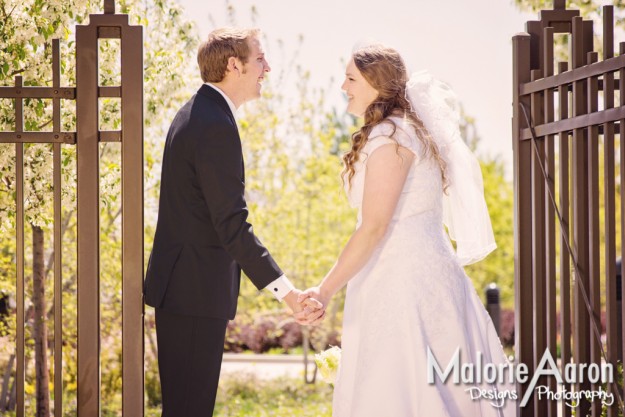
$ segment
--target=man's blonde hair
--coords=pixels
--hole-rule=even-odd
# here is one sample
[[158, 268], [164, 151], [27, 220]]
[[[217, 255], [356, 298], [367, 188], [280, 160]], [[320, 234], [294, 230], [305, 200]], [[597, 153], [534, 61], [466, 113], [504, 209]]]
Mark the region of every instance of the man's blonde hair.
[[229, 58], [234, 57], [240, 59], [245, 65], [249, 58], [250, 51], [248, 39], [258, 37], [260, 30], [253, 28], [221, 28], [213, 31], [209, 34], [208, 39], [199, 45], [197, 58], [203, 82], [221, 82], [225, 76]]

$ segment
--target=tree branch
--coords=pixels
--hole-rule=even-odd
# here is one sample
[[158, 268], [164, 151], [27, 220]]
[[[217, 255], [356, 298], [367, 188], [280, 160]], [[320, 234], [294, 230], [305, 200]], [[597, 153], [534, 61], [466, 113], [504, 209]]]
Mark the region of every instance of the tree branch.
[[16, 3], [9, 13], [8, 16], [4, 7], [4, 2], [2, 5], [2, 9], [3, 13], [5, 16], [4, 21], [5, 19], [5, 23], [11, 17], [18, 4], [19, 3]]
[[[62, 287], [62, 289], [61, 293], [63, 294], [70, 290], [75, 280], [76, 276], [74, 273], [65, 283]], [[49, 308], [47, 313], [46, 316], [48, 320], [52, 320], [54, 316], [54, 304], [53, 302], [50, 308]], [[54, 335], [53, 334], [49, 334], [49, 339], [52, 338], [52, 340], [48, 340], [48, 344], [50, 349], [52, 344]]]
[[16, 70], [11, 73], [8, 77], [9, 78], [24, 72], [28, 69], [27, 68], [23, 68], [23, 69]]
[[38, 129], [39, 130], [40, 130], [47, 126], [53, 122], [53, 119], [49, 119], [48, 121], [41, 125], [37, 127]]
[[[61, 242], [63, 241], [63, 237], [68, 228], [69, 223], [72, 216], [75, 211], [76, 210], [72, 210], [65, 216], [62, 222], [61, 229]], [[54, 257], [55, 253], [54, 250], [50, 253], [47, 263], [46, 261], [45, 277], [48, 278], [49, 274], [52, 269], [54, 265]]]
[[115, 215], [111, 217], [109, 222], [105, 230], [107, 230], [112, 226], [116, 219], [120, 216], [122, 212], [122, 208], [120, 207]]
[[106, 141], [101, 147], [100, 159], [102, 159], [105, 154], [106, 150], [107, 150], [108, 144]]

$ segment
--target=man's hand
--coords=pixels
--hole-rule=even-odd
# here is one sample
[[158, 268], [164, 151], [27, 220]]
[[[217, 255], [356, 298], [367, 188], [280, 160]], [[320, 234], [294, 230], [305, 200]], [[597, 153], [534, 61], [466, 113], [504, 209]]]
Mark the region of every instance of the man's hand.
[[316, 324], [320, 322], [325, 315], [325, 306], [317, 300], [311, 297], [302, 298], [302, 302], [298, 300], [302, 297], [302, 291], [295, 289], [287, 294], [284, 298], [284, 300], [292, 311], [296, 322], [303, 325]]
[[[327, 295], [321, 291], [320, 287], [312, 287], [302, 292], [300, 290], [297, 301], [305, 306], [303, 311], [294, 315], [298, 323], [308, 325], [315, 325], [321, 323], [321, 322], [325, 316], [325, 311], [332, 296]], [[314, 300], [318, 310], [324, 312], [321, 314], [314, 314], [317, 312], [311, 312], [310, 301]]]

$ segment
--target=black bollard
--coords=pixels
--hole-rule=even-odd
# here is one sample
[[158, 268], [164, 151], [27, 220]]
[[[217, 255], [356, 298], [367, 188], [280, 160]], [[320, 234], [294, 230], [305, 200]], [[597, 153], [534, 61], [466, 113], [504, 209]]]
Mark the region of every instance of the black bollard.
[[500, 330], [500, 317], [501, 313], [500, 300], [500, 293], [499, 289], [495, 283], [490, 283], [485, 292], [486, 294], [486, 308], [491, 318], [496, 331], [499, 336]]
[[5, 291], [0, 291], [0, 336], [5, 336], [7, 321], [9, 314], [9, 296]]
[[0, 291], [0, 319], [7, 317], [8, 317], [9, 313], [9, 296], [6, 292], [2, 291]]

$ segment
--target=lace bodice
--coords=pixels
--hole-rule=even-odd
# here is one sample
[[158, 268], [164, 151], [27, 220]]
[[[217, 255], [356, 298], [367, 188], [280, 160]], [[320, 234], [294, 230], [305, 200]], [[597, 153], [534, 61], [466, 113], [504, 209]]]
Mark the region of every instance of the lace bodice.
[[399, 201], [392, 220], [396, 221], [425, 212], [434, 212], [436, 217], [442, 216], [442, 198], [443, 194], [441, 174], [438, 163], [430, 157], [424, 156], [422, 145], [412, 127], [400, 117], [387, 118], [397, 126], [395, 134], [389, 121], [377, 125], [373, 128], [367, 141], [361, 151], [360, 159], [354, 165], [355, 172], [350, 185], [345, 180], [345, 187], [351, 207], [358, 208], [358, 224], [362, 221], [361, 213], [367, 160], [380, 146], [391, 143], [397, 143], [411, 150], [416, 156], [407, 178]]

